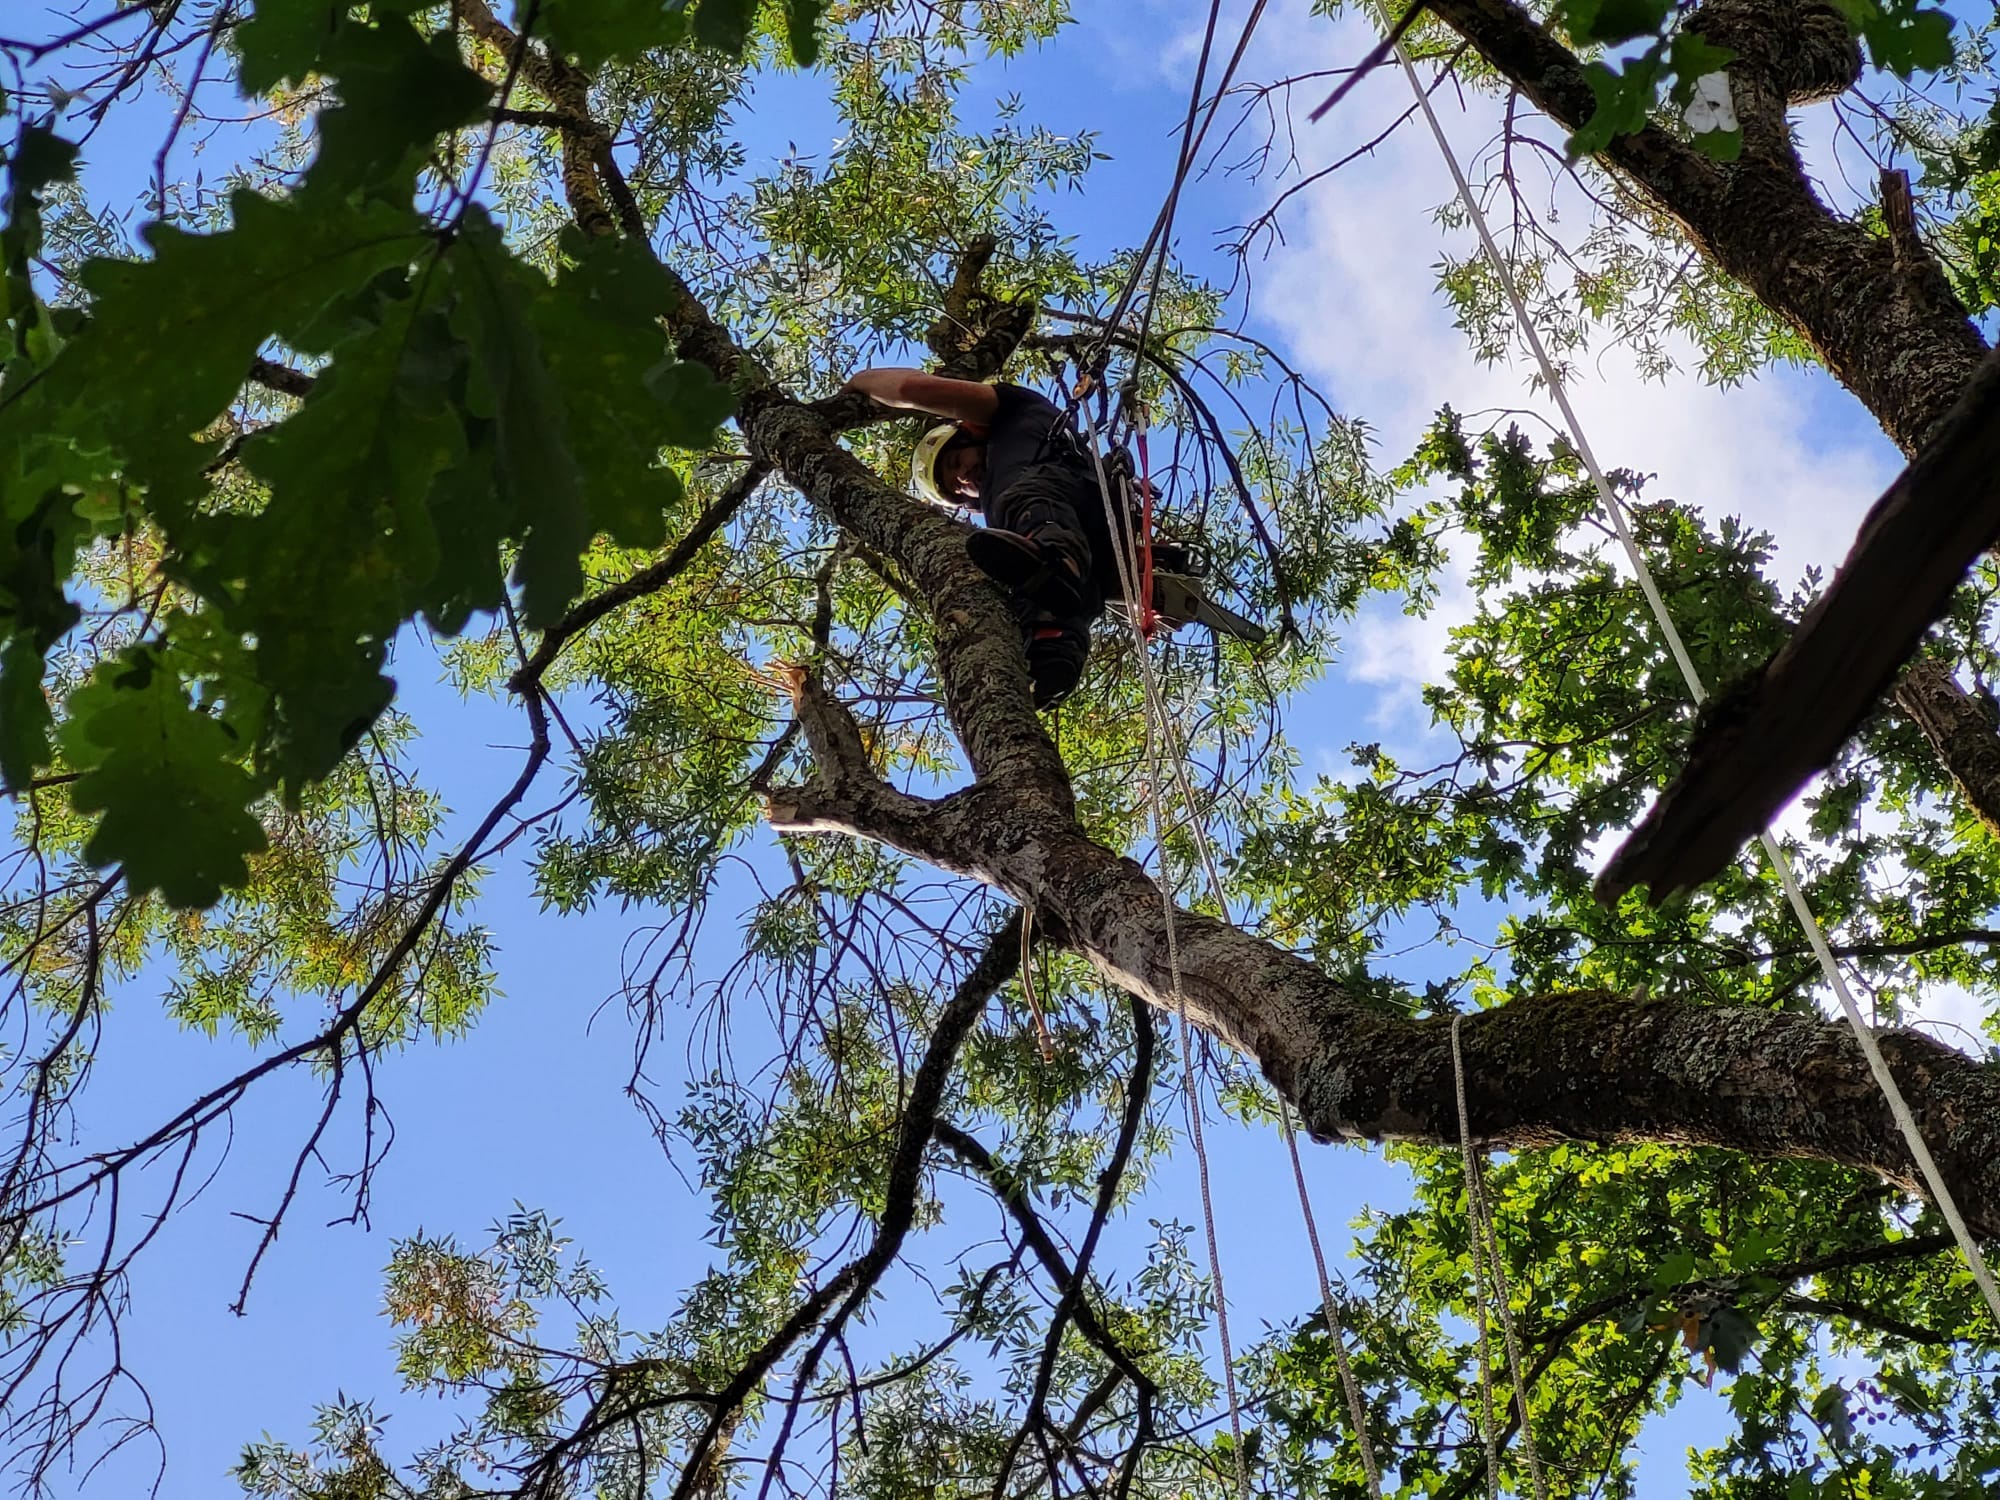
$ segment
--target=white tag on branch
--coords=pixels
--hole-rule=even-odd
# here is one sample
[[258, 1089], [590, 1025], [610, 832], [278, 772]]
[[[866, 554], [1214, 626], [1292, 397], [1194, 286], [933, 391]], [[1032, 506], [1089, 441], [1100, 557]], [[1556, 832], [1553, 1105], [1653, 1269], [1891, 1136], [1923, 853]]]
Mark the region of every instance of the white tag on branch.
[[1727, 74], [1722, 70], [1702, 76], [1694, 82], [1692, 101], [1684, 109], [1684, 121], [1696, 135], [1717, 131], [1736, 132], [1739, 127]]

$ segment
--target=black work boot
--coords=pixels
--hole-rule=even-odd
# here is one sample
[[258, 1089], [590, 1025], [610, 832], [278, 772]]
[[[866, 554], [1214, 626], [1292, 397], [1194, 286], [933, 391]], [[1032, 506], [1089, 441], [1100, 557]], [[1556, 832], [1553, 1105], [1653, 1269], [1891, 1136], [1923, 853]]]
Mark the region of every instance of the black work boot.
[[1089, 639], [1087, 626], [1074, 621], [1066, 621], [1043, 612], [1027, 623], [1025, 645], [1035, 707], [1040, 710], [1051, 708], [1068, 696], [1080, 681], [1088, 657]]
[[967, 551], [974, 564], [995, 581], [1053, 611], [1063, 613], [1082, 611], [1086, 606], [1086, 581], [1089, 576], [1087, 545], [1058, 528], [1048, 526], [1035, 535], [1026, 535], [994, 527], [983, 527], [971, 533], [967, 540]]

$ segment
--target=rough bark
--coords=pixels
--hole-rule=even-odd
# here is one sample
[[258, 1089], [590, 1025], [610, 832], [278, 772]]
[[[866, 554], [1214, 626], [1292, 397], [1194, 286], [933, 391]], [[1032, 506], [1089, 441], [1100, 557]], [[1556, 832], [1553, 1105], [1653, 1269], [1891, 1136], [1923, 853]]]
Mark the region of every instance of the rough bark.
[[994, 235], [979, 235], [966, 247], [956, 266], [953, 280], [945, 294], [942, 314], [927, 332], [927, 344], [938, 361], [936, 373], [950, 378], [979, 379], [1003, 366], [1028, 332], [1037, 309], [1033, 300], [1009, 300], [993, 296], [983, 286], [982, 277], [999, 245]]
[[1969, 806], [1993, 834], [2000, 835], [2000, 732], [2000, 713], [1990, 695], [1968, 692], [1959, 686], [1948, 663], [1932, 658], [1923, 658], [1913, 663], [1896, 689], [1896, 701], [1933, 743], [1941, 747], [1941, 756]]
[[[1518, 1150], [1569, 1140], [1722, 1146], [1771, 1157], [1813, 1158], [1878, 1172], [1917, 1193], [1916, 1173], [1857, 1046], [1845, 1028], [1811, 1016], [1718, 1008], [1584, 992], [1522, 999], [1466, 1020], [1462, 1032], [1471, 1120], [1482, 1143]], [[1170, 1012], [1177, 1009], [1160, 890], [1136, 864], [1094, 843], [1049, 799], [979, 784], [934, 803], [889, 790], [859, 756], [861, 742], [844, 710], [813, 682], [801, 681], [797, 706], [820, 772], [814, 785], [773, 797], [768, 810], [775, 827], [879, 839], [934, 865], [993, 884], [1035, 911], [1040, 928], [1087, 958], [1109, 981]], [[1183, 1006], [1189, 1019], [1256, 1061], [1317, 1137], [1444, 1142], [1458, 1138], [1447, 1017], [1419, 1021], [1369, 1007], [1300, 957], [1220, 922], [1182, 909], [1175, 918]], [[1983, 1234], [2000, 1233], [2000, 1073], [1914, 1032], [1883, 1032], [1882, 1045], [1960, 1204]]]
[[[1647, 199], [1682, 225], [1693, 244], [1800, 332], [1839, 380], [1863, 402], [1906, 454], [1918, 451], [1956, 400], [1986, 348], [1934, 263], [1899, 272], [1893, 245], [1856, 222], [1833, 215], [1812, 190], [1793, 147], [1786, 118], [1788, 90], [1823, 93], [1833, 77], [1826, 7], [1772, 0], [1731, 0], [1707, 7], [1711, 38], [1740, 52], [1727, 71], [1745, 136], [1739, 161], [1722, 165], [1657, 127], [1617, 139], [1601, 158]], [[1575, 57], [1512, 0], [1434, 0], [1431, 10], [1460, 33], [1537, 106], [1569, 130], [1581, 127], [1595, 108], [1594, 96]]]

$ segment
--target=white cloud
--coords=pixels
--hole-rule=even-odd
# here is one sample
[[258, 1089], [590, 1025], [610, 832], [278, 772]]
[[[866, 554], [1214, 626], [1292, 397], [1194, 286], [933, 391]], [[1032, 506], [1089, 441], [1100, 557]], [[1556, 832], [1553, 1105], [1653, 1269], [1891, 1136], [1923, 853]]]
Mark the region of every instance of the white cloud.
[[1419, 695], [1424, 684], [1441, 681], [1449, 665], [1450, 630], [1472, 620], [1477, 602], [1468, 582], [1469, 562], [1454, 554], [1442, 572], [1440, 593], [1434, 605], [1422, 617], [1404, 613], [1386, 600], [1371, 601], [1360, 613], [1347, 637], [1347, 679], [1379, 690], [1369, 716], [1370, 726], [1392, 742], [1392, 753], [1400, 753], [1406, 738], [1422, 736], [1430, 716]]
[[1954, 983], [1929, 984], [1916, 1002], [1906, 1007], [1906, 1023], [1944, 1043], [1977, 1056], [1983, 1056], [1991, 1049], [1985, 1025], [1992, 1012], [1991, 1001], [1974, 995], [1962, 986]]
[[[1258, 328], [1283, 342], [1340, 407], [1375, 426], [1381, 459], [1392, 463], [1408, 451], [1441, 403], [1503, 425], [1518, 411], [1524, 427], [1553, 431], [1556, 414], [1546, 395], [1531, 389], [1531, 363], [1480, 367], [1435, 283], [1441, 254], [1470, 255], [1477, 245], [1470, 228], [1440, 230], [1435, 211], [1455, 196], [1448, 172], [1421, 118], [1412, 118], [1379, 147], [1293, 200], [1284, 225], [1286, 241], [1252, 267]], [[1899, 457], [1858, 403], [1821, 372], [1772, 371], [1736, 390], [1723, 391], [1684, 375], [1663, 383], [1642, 381], [1622, 350], [1580, 362], [1570, 394], [1591, 445], [1604, 465], [1655, 475], [1647, 493], [1699, 505], [1713, 520], [1732, 513], [1776, 537], [1778, 578], [1788, 584], [1808, 564], [1830, 569], [1844, 555], [1860, 518], [1900, 465]], [[1431, 616], [1414, 620], [1391, 609], [1367, 611], [1348, 637], [1346, 680], [1376, 694], [1373, 722], [1415, 729], [1422, 711], [1415, 692], [1441, 661], [1446, 629], [1470, 610], [1461, 570]], [[1297, 125], [1303, 171], [1311, 171], [1373, 138], [1411, 102], [1401, 71], [1389, 66], [1355, 90], [1321, 126]], [[1265, 76], [1352, 64], [1373, 35], [1359, 20], [1329, 24], [1293, 18], [1266, 24], [1253, 59]], [[1499, 101], [1441, 89], [1435, 102], [1462, 160], [1472, 162], [1498, 129]], [[1579, 195], [1560, 186], [1537, 205], [1580, 236], [1589, 219]], [[1280, 185], [1260, 188], [1267, 202]]]

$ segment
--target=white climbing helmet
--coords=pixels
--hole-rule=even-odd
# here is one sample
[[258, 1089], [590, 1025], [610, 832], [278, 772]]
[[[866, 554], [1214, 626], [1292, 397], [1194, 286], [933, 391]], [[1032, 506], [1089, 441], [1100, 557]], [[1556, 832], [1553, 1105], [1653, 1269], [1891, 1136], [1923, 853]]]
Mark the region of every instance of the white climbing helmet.
[[936, 464], [945, 449], [961, 432], [957, 424], [945, 423], [933, 427], [919, 440], [913, 453], [911, 469], [911, 485], [919, 497], [935, 505], [950, 507], [960, 506], [962, 502], [945, 494], [937, 479]]

